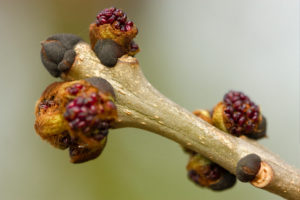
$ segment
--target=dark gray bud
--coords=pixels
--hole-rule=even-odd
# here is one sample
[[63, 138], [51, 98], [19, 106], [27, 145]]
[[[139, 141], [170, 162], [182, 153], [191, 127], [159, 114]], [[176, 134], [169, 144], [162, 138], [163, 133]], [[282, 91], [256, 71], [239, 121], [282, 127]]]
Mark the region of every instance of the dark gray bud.
[[67, 71], [72, 65], [75, 59], [76, 54], [74, 50], [73, 49], [76, 44], [81, 41], [81, 38], [75, 35], [71, 34], [57, 34], [47, 38], [47, 40], [42, 42], [41, 57], [42, 62], [45, 67], [49, 72], [49, 73], [55, 77], [59, 77], [61, 73], [62, 72]]
[[49, 40], [56, 40], [61, 42], [63, 46], [67, 49], [72, 49], [75, 45], [81, 41], [83, 40], [79, 37], [73, 34], [72, 34], [60, 33], [62, 34], [57, 34], [53, 35], [46, 39]]
[[258, 155], [254, 154], [250, 154], [240, 159], [240, 160], [237, 165], [236, 171], [236, 175], [238, 179], [242, 182], [248, 182], [253, 180], [256, 176], [261, 166], [261, 159]]
[[61, 42], [54, 40], [47, 41], [49, 40], [46, 41], [42, 43], [42, 48], [44, 52], [43, 52], [47, 57], [48, 60], [50, 60], [56, 64], [57, 64], [63, 59], [66, 49], [62, 44]]
[[95, 45], [94, 50], [97, 56], [100, 60], [102, 64], [108, 67], [113, 67], [115, 66], [117, 62], [119, 57], [121, 57], [124, 53], [121, 46], [120, 47], [117, 43], [110, 39], [105, 39], [101, 40], [98, 40]]
[[47, 56], [43, 50], [43, 49], [42, 47], [41, 54], [41, 60], [43, 64], [47, 70], [51, 75], [55, 77], [59, 77], [61, 72], [59, 71], [56, 63], [50, 60], [49, 60]]
[[70, 49], [71, 50], [67, 50], [64, 55], [63, 59], [58, 65], [58, 70], [61, 72], [68, 71], [66, 70], [70, 69], [74, 61], [75, 61], [76, 53], [74, 50]]

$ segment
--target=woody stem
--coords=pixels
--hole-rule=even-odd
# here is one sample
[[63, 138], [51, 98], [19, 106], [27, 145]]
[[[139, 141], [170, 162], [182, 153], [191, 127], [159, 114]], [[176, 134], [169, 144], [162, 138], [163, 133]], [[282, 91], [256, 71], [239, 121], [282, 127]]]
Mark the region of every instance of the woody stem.
[[153, 87], [145, 78], [139, 66], [138, 62], [135, 58], [125, 55], [119, 59], [117, 65], [112, 68], [108, 68], [102, 65], [88, 44], [81, 42], [75, 48], [77, 55], [71, 69], [68, 73], [62, 74], [62, 79], [69, 80], [81, 79], [89, 77], [100, 77], [106, 79], [114, 87], [116, 95], [116, 103], [118, 110], [119, 119], [115, 125], [115, 128], [124, 127], [134, 127], [144, 129], [153, 132], [170, 139], [184, 146], [197, 152], [223, 167], [232, 173], [235, 174], [237, 164], [240, 159], [248, 154], [255, 153], [266, 163], [270, 165], [273, 171], [273, 176], [271, 182], [263, 188], [261, 188], [289, 199], [300, 199], [300, 171], [297, 169], [287, 164], [275, 155], [264, 148], [252, 140], [239, 138], [230, 135], [222, 131], [207, 123], [165, 97]]

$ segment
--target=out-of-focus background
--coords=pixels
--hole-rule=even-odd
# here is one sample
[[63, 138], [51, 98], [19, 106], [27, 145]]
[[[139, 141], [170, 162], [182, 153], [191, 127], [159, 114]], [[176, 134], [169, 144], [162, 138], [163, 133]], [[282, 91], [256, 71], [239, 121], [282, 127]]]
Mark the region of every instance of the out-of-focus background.
[[232, 189], [224, 192], [215, 192], [197, 187], [187, 179], [185, 167], [188, 158], [177, 144], [160, 136], [144, 131], [130, 128], [111, 131], [106, 149], [98, 159], [87, 163], [76, 165], [69, 163], [68, 152], [55, 149], [40, 139], [33, 129], [35, 102], [47, 85], [55, 81], [42, 66], [39, 55], [40, 42], [52, 34], [64, 32], [77, 34], [88, 41], [88, 26], [95, 18], [97, 12], [112, 5], [124, 9], [140, 30], [136, 40], [142, 50], [137, 56], [145, 75], [153, 85], [172, 100], [192, 111], [197, 108], [212, 108], [222, 97], [224, 93], [231, 89], [242, 90], [261, 106], [268, 121], [268, 138], [260, 142], [291, 164], [300, 168], [299, 95], [299, 0], [191, 0], [187, 1], [171, 0], [122, 0], [89, 0], [64, 0], [0, 0], [0, 73], [1, 79], [0, 130], [0, 200], [46, 200], [61, 199], [65, 200], [98, 199], [108, 200], [123, 199], [137, 200], [168, 199], [179, 200], [190, 199], [282, 199], [265, 191], [256, 189], [249, 184], [239, 183]]

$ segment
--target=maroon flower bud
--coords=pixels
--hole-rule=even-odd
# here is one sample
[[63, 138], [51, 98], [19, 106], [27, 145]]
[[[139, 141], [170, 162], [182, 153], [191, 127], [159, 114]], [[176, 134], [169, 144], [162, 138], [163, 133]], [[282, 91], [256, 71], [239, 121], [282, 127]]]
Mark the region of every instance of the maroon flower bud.
[[[36, 105], [36, 119], [35, 128], [38, 134], [56, 147], [64, 149], [69, 147], [71, 162], [76, 163], [82, 162], [96, 158], [101, 152], [105, 145], [108, 132], [108, 130], [117, 117], [116, 107], [113, 102], [114, 94], [112, 88], [106, 80], [99, 78], [89, 78], [91, 79], [69, 82], [57, 82], [50, 85], [45, 91]], [[90, 83], [91, 82], [95, 83], [95, 86]]]
[[231, 91], [224, 95], [223, 101], [221, 102], [214, 108], [212, 120], [214, 125], [224, 131], [232, 134], [236, 136], [244, 135], [251, 138], [258, 139], [265, 136], [266, 132], [266, 121], [261, 112], [259, 107], [247, 96], [243, 92]]
[[[134, 56], [139, 50], [138, 46], [131, 41], [134, 39], [138, 32], [137, 28], [133, 22], [133, 21], [128, 20], [127, 15], [121, 10], [113, 7], [102, 10], [97, 16], [96, 19], [96, 23], [92, 23], [89, 30], [90, 34], [90, 38], [91, 44], [92, 49], [96, 49], [96, 45], [99, 40], [113, 40], [117, 45], [121, 47], [122, 55], [127, 54]], [[108, 57], [111, 55], [105, 56]], [[99, 58], [99, 54], [98, 55]]]

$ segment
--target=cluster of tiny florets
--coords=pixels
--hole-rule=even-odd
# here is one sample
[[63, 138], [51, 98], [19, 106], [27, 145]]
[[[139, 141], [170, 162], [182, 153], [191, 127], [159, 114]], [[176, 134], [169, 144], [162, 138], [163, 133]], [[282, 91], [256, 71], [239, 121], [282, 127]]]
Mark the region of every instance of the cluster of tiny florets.
[[225, 105], [225, 109], [224, 110], [226, 118], [228, 119], [231, 124], [230, 129], [229, 131], [234, 135], [238, 136], [242, 134], [249, 134], [253, 132], [258, 123], [260, 114], [259, 107], [247, 97], [244, 93], [235, 91], [231, 91], [224, 95], [223, 101]]
[[[97, 140], [101, 140], [108, 134], [108, 130], [110, 126], [108, 122], [104, 120], [100, 119], [99, 115], [104, 112], [104, 108], [102, 104], [104, 103], [99, 94], [95, 93], [92, 93], [88, 96], [79, 96], [74, 99], [67, 104], [65, 113], [64, 114], [64, 118], [68, 121], [69, 125], [73, 130], [78, 131], [82, 131], [86, 136], [91, 137]], [[75, 84], [67, 89], [69, 93], [76, 94], [81, 90], [77, 88], [83, 88], [83, 86], [79, 84]], [[109, 106], [114, 103], [110, 101], [105, 103]]]
[[119, 29], [122, 31], [127, 31], [131, 30], [134, 25], [133, 21], [127, 20], [127, 15], [121, 10], [114, 7], [110, 7], [112, 8], [107, 8], [101, 11], [97, 16], [97, 20], [96, 22], [97, 26], [99, 26], [105, 24], [111, 24], [115, 29]]

